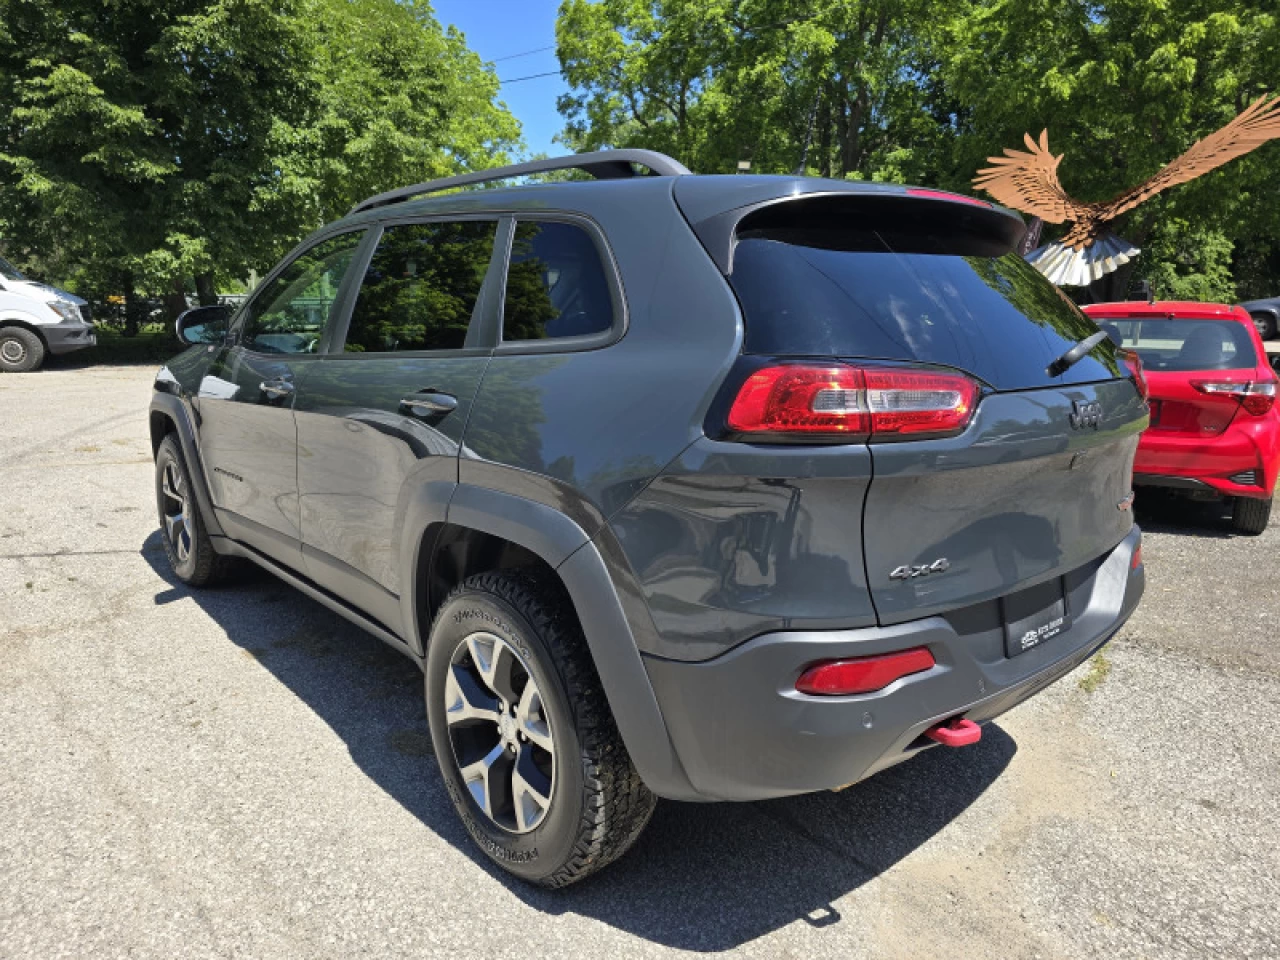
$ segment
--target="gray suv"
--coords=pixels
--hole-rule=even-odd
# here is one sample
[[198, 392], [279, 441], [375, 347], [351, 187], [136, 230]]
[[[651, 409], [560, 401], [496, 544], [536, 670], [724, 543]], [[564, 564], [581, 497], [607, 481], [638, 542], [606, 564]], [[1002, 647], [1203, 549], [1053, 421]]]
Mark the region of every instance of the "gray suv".
[[[614, 151], [526, 164], [424, 184], [372, 198], [298, 246], [233, 315], [221, 307], [189, 311], [177, 326], [189, 348], [158, 374], [150, 414], [159, 516], [175, 577], [195, 587], [213, 582], [232, 558], [248, 558], [409, 656], [424, 670], [426, 710], [441, 775], [470, 836], [504, 870], [546, 886], [563, 886], [599, 869], [631, 847], [660, 798], [751, 801], [849, 785], [934, 746], [960, 748], [981, 738], [982, 725], [1072, 670], [1107, 641], [1132, 613], [1144, 589], [1139, 535], [1130, 510], [1133, 454], [1148, 417], [1141, 368], [1017, 254], [1021, 219], [985, 202], [933, 190], [794, 177], [692, 175], [673, 159], [645, 151]], [[596, 179], [441, 194], [449, 188], [572, 167]]]

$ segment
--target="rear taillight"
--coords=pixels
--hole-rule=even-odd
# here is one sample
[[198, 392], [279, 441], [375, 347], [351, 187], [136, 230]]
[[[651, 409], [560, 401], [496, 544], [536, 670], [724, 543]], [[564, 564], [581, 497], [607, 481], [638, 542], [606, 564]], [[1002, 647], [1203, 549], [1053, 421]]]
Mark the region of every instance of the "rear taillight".
[[856, 367], [843, 364], [822, 365], [783, 365], [766, 367], [751, 374], [739, 390], [727, 417], [728, 428], [741, 434], [831, 434], [849, 438], [879, 436], [887, 437], [934, 436], [958, 433], [968, 425], [980, 392], [977, 383], [964, 375], [907, 368]]
[[936, 661], [927, 647], [919, 647], [892, 654], [818, 662], [808, 667], [796, 681], [796, 688], [799, 692], [812, 695], [850, 695], [877, 691], [904, 677], [931, 669]]
[[1128, 369], [1142, 400], [1146, 402], [1149, 398], [1149, 386], [1145, 376], [1142, 360], [1136, 352], [1131, 350], [1120, 350], [1119, 353]]
[[1242, 408], [1251, 415], [1262, 416], [1271, 410], [1275, 402], [1277, 385], [1275, 381], [1256, 381], [1240, 382], [1193, 380], [1190, 385], [1198, 391], [1209, 395], [1228, 396], [1238, 400]]

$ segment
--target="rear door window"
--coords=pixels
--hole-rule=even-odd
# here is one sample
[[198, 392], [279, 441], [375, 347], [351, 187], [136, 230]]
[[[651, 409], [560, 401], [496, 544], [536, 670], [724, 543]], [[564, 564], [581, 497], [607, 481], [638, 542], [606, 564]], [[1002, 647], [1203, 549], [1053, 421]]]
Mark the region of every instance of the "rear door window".
[[1162, 317], [1140, 318], [1112, 318], [1098, 317], [1097, 321], [1101, 327], [1114, 335], [1118, 333], [1122, 345], [1137, 352], [1148, 370], [1172, 372], [1218, 370], [1243, 370], [1256, 368], [1258, 360], [1248, 329], [1242, 323], [1226, 320], [1169, 318]]
[[525, 341], [587, 336], [608, 331], [614, 323], [614, 306], [604, 265], [594, 240], [583, 227], [565, 221], [516, 221], [506, 282], [503, 321], [503, 341]]
[[497, 221], [463, 220], [390, 225], [384, 231], [366, 271], [352, 312], [343, 351], [378, 353], [463, 349], [492, 255]]
[[1059, 377], [1049, 377], [1046, 369], [1052, 361], [1099, 328], [1060, 291], [1015, 253], [992, 255], [991, 245], [958, 235], [952, 240], [946, 230], [824, 228], [820, 229], [750, 230], [739, 234], [730, 280], [744, 311], [746, 352], [773, 355], [819, 356], [923, 362], [962, 369], [1002, 391], [1111, 379], [1121, 375], [1113, 343], [1105, 342]]

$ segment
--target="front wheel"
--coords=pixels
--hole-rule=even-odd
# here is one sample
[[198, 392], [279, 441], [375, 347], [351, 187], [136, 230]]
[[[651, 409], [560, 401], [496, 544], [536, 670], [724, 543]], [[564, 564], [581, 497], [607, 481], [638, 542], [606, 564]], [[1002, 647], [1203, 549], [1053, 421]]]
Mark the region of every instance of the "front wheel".
[[1234, 500], [1232, 516], [1233, 527], [1237, 532], [1249, 535], [1258, 535], [1264, 532], [1268, 525], [1273, 500], [1239, 497]]
[[21, 327], [5, 327], [0, 330], [0, 369], [9, 372], [30, 372], [39, 368], [43, 363], [45, 356], [45, 347], [40, 338], [29, 330]]
[[190, 474], [175, 436], [169, 433], [158, 447], [155, 464], [155, 479], [158, 513], [165, 552], [175, 576], [188, 585], [197, 587], [207, 585], [221, 578], [229, 561], [214, 551], [194, 496]]
[[622, 855], [636, 840], [651, 816], [657, 800], [638, 777], [619, 735], [572, 608], [558, 581], [526, 571], [501, 571], [469, 577], [448, 596], [435, 618], [427, 657], [425, 681], [426, 705], [435, 752], [448, 793], [469, 834], [490, 859], [512, 874], [546, 887], [560, 887], [584, 878]]

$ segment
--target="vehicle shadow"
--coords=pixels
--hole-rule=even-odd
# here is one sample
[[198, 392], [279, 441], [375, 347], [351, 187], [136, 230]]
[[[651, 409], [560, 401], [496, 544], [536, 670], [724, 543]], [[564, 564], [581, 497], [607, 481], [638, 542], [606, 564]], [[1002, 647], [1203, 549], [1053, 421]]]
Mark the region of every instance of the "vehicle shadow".
[[1229, 501], [1199, 501], [1173, 495], [1156, 488], [1143, 488], [1137, 492], [1134, 504], [1135, 519], [1145, 532], [1162, 533], [1213, 539], [1229, 539], [1237, 536], [1232, 527], [1232, 508]]
[[665, 946], [701, 952], [728, 950], [797, 921], [820, 927], [841, 922], [834, 902], [895, 865], [943, 829], [975, 801], [1006, 768], [1018, 747], [999, 726], [987, 725], [981, 743], [963, 750], [935, 749], [846, 790], [749, 804], [660, 803], [648, 830], [621, 863], [584, 882], [561, 891], [545, 891], [514, 880], [491, 864], [473, 845], [455, 815], [437, 774], [422, 703], [421, 672], [408, 659], [278, 580], [248, 565], [225, 587], [193, 591], [173, 578], [157, 531], [141, 547], [143, 557], [169, 586], [154, 597], [158, 605], [190, 597], [247, 653], [306, 704], [344, 741], [356, 766], [402, 806], [531, 907], [551, 915], [580, 914]]

